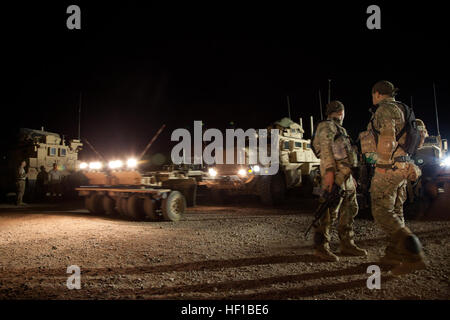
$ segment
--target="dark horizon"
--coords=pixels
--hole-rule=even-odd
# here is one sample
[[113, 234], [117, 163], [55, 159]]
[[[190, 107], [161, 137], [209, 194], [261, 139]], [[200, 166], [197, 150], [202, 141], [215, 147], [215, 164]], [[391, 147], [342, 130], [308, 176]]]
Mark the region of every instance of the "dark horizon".
[[[446, 139], [450, 135], [449, 114], [450, 104], [448, 70], [448, 39], [444, 31], [444, 10], [440, 7], [411, 5], [401, 8], [380, 3], [382, 14], [382, 30], [368, 30], [365, 25], [367, 4], [345, 5], [319, 3], [313, 7], [297, 7], [285, 5], [245, 8], [220, 2], [215, 5], [174, 5], [169, 8], [152, 4], [145, 7], [136, 3], [100, 5], [79, 1], [72, 3], [64, 2], [56, 4], [30, 4], [3, 9], [7, 16], [2, 21], [3, 39], [6, 56], [3, 60], [4, 93], [3, 106], [9, 115], [3, 117], [2, 136], [7, 137], [13, 130], [23, 127], [46, 130], [77, 138], [79, 96], [82, 91], [81, 135], [108, 157], [140, 153], [162, 124], [168, 125], [148, 153], [167, 153], [170, 149], [170, 134], [176, 128], [192, 126], [195, 119], [204, 121], [207, 127], [225, 128], [231, 120], [240, 128], [261, 128], [288, 115], [286, 96], [290, 97], [292, 118], [295, 122], [301, 116], [309, 134], [309, 116], [319, 119], [319, 89], [324, 107], [327, 99], [328, 79], [332, 79], [331, 98], [342, 101], [346, 107], [345, 126], [354, 138], [369, 122], [371, 101], [370, 90], [375, 81], [387, 79], [400, 88], [398, 99], [410, 104], [411, 95], [416, 116], [424, 121], [430, 134], [436, 134], [436, 126], [432, 83], [436, 83], [441, 135]], [[77, 3], [81, 8], [81, 30], [66, 30], [66, 7]], [[86, 144], [80, 158], [92, 156]]]

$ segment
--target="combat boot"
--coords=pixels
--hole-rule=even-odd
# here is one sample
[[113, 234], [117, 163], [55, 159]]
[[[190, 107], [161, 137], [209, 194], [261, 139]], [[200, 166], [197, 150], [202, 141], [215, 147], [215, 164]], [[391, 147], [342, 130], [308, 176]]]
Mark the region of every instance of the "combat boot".
[[337, 256], [331, 251], [328, 243], [318, 246], [316, 246], [314, 251], [314, 255], [319, 258], [326, 261], [333, 262], [337, 262], [339, 261], [339, 257]]
[[398, 276], [404, 274], [410, 273], [415, 271], [425, 269], [427, 266], [427, 264], [420, 240], [406, 227], [404, 227], [396, 232], [393, 236], [393, 240], [395, 241], [395, 251], [399, 254], [396, 256], [401, 257], [401, 263], [396, 265], [391, 271], [391, 275]]
[[395, 246], [391, 243], [386, 247], [385, 251], [385, 255], [379, 259], [379, 263], [381, 264], [394, 265], [398, 265], [402, 263], [403, 257], [395, 250]]
[[335, 262], [339, 261], [339, 258], [330, 250], [329, 241], [329, 235], [328, 230], [327, 228], [324, 234], [316, 231], [314, 235], [314, 255], [322, 260], [333, 262]]
[[363, 249], [358, 247], [354, 242], [354, 240], [344, 240], [346, 241], [341, 241], [340, 246], [340, 251], [343, 255], [358, 256], [367, 256], [367, 251]]

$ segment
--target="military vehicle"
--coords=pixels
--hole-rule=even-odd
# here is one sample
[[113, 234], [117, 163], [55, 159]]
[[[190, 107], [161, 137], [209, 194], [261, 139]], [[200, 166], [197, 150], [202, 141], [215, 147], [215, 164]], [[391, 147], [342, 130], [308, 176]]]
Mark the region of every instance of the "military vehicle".
[[[80, 171], [88, 180], [88, 184], [75, 189], [85, 198], [85, 206], [91, 213], [98, 214], [115, 215], [132, 220], [143, 220], [148, 219], [154, 221], [158, 220], [179, 221], [187, 206], [196, 206], [197, 179], [187, 176], [185, 171], [165, 168], [160, 171], [146, 172], [142, 173], [138, 171], [139, 162], [165, 127], [164, 124], [149, 142], [138, 159], [130, 158], [125, 162], [117, 159], [109, 162], [106, 167], [104, 162], [99, 161], [88, 163], [80, 163]], [[88, 143], [95, 153], [104, 159], [92, 145]]]
[[82, 149], [83, 145], [80, 140], [74, 139], [66, 141], [64, 137], [56, 133], [44, 131], [44, 128], [37, 130], [25, 128], [21, 128], [18, 133], [16, 141], [8, 149], [2, 157], [0, 168], [2, 176], [0, 188], [3, 198], [9, 193], [10, 195], [15, 194], [16, 190], [15, 184], [16, 180], [16, 172], [21, 162], [26, 160], [27, 184], [25, 197], [32, 200], [34, 193], [34, 187], [41, 167], [45, 168], [46, 172], [50, 171], [56, 163], [62, 178], [61, 185], [62, 193], [68, 194], [78, 182], [78, 177], [76, 173], [78, 165], [78, 153]]
[[442, 139], [440, 135], [435, 136], [429, 136], [425, 138], [423, 146], [419, 148], [413, 157], [415, 164], [422, 170], [422, 175], [419, 181], [414, 185], [410, 185], [408, 195], [410, 203], [416, 199], [420, 199], [426, 197], [433, 199], [437, 197], [439, 188], [443, 187], [442, 179], [437, 179], [445, 166], [445, 161], [448, 148], [448, 144], [446, 139]]
[[97, 214], [114, 215], [133, 220], [143, 220], [148, 219], [154, 221], [162, 220], [171, 221], [179, 221], [186, 207], [195, 205], [196, 191], [197, 185], [194, 178], [189, 178], [180, 173], [164, 171], [141, 174], [136, 169], [138, 162], [134, 159], [128, 159], [126, 169], [121, 160], [110, 161], [106, 170], [102, 162], [80, 163], [80, 170], [89, 181], [88, 185], [76, 188], [80, 196], [85, 197], [85, 206], [92, 213]]
[[[208, 168], [208, 172], [199, 183], [200, 186], [206, 186], [215, 202], [222, 202], [236, 194], [257, 195], [264, 204], [271, 205], [276, 205], [281, 203], [284, 199], [287, 190], [300, 186], [300, 192], [304, 195], [312, 195], [314, 187], [319, 186], [320, 176], [319, 166], [320, 160], [316, 158], [311, 148], [311, 141], [303, 138], [304, 132], [302, 125], [293, 121], [288, 118], [284, 118], [269, 126], [267, 129], [277, 129], [279, 132], [279, 172], [275, 175], [262, 175], [258, 174], [265, 168], [261, 165], [217, 164]], [[244, 152], [248, 162], [248, 146], [246, 146]], [[226, 150], [224, 150], [224, 159], [226, 156]], [[238, 152], [234, 152], [235, 157]]]

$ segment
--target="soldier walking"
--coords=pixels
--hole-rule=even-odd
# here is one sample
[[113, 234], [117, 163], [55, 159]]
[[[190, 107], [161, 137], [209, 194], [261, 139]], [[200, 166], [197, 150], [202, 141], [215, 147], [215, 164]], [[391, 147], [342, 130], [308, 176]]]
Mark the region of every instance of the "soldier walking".
[[[376, 145], [376, 166], [370, 189], [372, 213], [375, 221], [389, 237], [389, 243], [385, 251], [385, 255], [380, 259], [380, 263], [393, 264], [392, 274], [397, 275], [426, 267], [422, 246], [417, 236], [412, 233], [410, 229], [406, 227], [403, 212], [403, 205], [406, 199], [407, 179], [414, 182], [420, 175], [420, 170], [410, 161], [407, 141], [412, 141], [411, 137], [407, 138], [408, 133], [405, 129], [410, 117], [406, 116], [408, 107], [394, 99], [397, 91], [393, 84], [387, 81], [379, 81], [372, 87], [372, 101], [376, 109], [367, 128], [378, 134]], [[416, 140], [420, 141], [419, 133]]]
[[330, 249], [329, 243], [331, 239], [330, 230], [332, 224], [339, 216], [338, 232], [340, 240], [340, 250], [342, 254], [356, 256], [367, 256], [367, 251], [358, 247], [354, 241], [354, 233], [353, 228], [354, 218], [358, 212], [358, 206], [356, 196], [356, 182], [351, 173], [351, 169], [357, 166], [357, 155], [345, 128], [342, 125], [345, 114], [344, 105], [338, 101], [333, 101], [326, 105], [327, 120], [323, 121], [318, 124], [313, 144], [315, 152], [320, 159], [320, 169], [323, 183], [322, 188], [330, 193], [334, 183], [345, 192], [335, 207], [329, 208], [315, 229], [314, 240], [315, 255], [327, 261], [339, 261], [339, 258]]
[[26, 180], [26, 173], [25, 169], [26, 165], [26, 161], [22, 161], [19, 167], [16, 172], [16, 184], [17, 196], [16, 205], [19, 206], [25, 205], [27, 204], [23, 202], [23, 197], [25, 192]]

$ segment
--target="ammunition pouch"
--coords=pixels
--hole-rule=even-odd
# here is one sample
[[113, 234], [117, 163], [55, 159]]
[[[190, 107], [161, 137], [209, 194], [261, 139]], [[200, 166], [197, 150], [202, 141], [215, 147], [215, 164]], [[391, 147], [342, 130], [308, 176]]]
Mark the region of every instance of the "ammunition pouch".
[[357, 152], [351, 142], [348, 136], [340, 135], [334, 142], [332, 146], [332, 150], [334, 158], [337, 161], [344, 160], [344, 158], [350, 167], [358, 167], [358, 157]]
[[364, 131], [359, 134], [359, 138], [361, 145], [361, 151], [363, 154], [370, 153], [376, 153], [377, 148], [376, 143], [375, 136], [371, 129], [370, 130]]
[[332, 150], [334, 158], [337, 161], [342, 160], [348, 157], [348, 155], [346, 143], [344, 136], [340, 135], [333, 143], [332, 146]]

